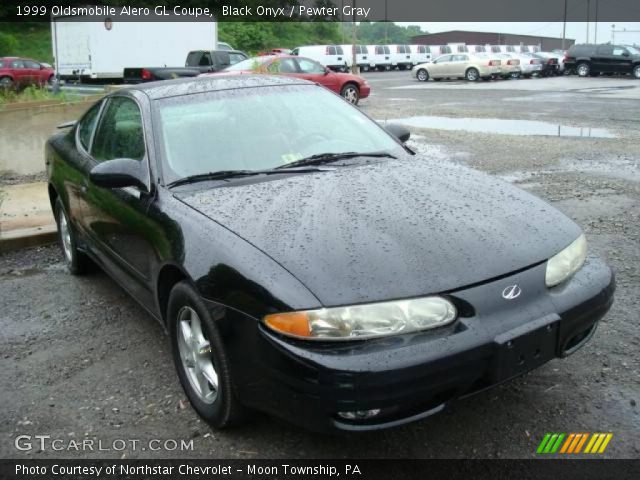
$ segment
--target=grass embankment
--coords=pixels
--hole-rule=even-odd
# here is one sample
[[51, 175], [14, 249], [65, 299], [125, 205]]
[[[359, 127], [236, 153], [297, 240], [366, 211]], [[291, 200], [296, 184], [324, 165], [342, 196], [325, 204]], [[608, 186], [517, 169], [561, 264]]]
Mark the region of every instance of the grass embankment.
[[55, 94], [47, 90], [48, 89], [34, 86], [29, 86], [19, 91], [13, 90], [0, 91], [0, 109], [8, 105], [12, 104], [32, 102], [41, 102], [53, 100], [64, 102], [72, 101], [81, 98], [77, 95], [69, 94], [62, 92]]

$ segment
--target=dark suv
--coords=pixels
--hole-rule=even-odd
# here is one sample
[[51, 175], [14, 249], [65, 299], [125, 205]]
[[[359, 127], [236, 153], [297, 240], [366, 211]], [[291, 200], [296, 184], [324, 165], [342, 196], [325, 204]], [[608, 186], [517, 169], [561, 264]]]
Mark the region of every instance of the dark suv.
[[610, 74], [619, 73], [631, 73], [635, 78], [640, 79], [640, 50], [636, 47], [605, 44], [601, 45], [585, 44], [580, 45], [574, 45], [570, 47], [565, 56], [564, 64], [567, 71], [574, 72], [583, 77], [590, 76], [596, 76], [600, 73]]

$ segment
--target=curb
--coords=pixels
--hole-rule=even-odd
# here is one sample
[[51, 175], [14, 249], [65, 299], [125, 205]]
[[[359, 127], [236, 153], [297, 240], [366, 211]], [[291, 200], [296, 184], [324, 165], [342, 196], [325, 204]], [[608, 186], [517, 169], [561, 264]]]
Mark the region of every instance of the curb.
[[8, 232], [0, 233], [0, 253], [5, 253], [16, 250], [55, 243], [57, 240], [57, 227], [55, 224], [41, 227], [26, 228]]

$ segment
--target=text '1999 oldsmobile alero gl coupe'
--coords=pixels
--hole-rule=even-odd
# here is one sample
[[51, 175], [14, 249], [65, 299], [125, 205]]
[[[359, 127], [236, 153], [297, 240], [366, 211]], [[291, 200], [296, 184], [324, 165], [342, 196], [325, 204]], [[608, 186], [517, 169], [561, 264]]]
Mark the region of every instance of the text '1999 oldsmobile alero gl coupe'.
[[49, 189], [65, 259], [71, 272], [80, 274], [89, 258], [104, 269], [169, 330], [176, 369], [187, 396], [196, 411], [216, 428], [237, 423], [250, 408], [260, 410], [317, 431], [366, 430], [395, 426], [433, 414], [455, 399], [497, 384], [579, 349], [591, 336], [612, 303], [615, 281], [609, 266], [587, 252], [585, 236], [575, 223], [541, 200], [495, 178], [452, 163], [421, 157], [404, 145], [410, 133], [398, 125], [381, 126], [335, 94], [318, 85], [299, 79], [249, 75], [178, 80], [124, 88], [103, 98], [67, 130], [50, 138], [45, 149]]

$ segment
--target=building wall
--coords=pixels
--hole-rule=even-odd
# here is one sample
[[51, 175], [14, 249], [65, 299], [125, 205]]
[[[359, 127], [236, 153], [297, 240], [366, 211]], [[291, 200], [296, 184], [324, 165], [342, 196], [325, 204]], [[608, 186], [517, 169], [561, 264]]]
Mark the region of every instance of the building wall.
[[[412, 37], [412, 44], [439, 45], [444, 45], [450, 43], [463, 43], [473, 45], [478, 44], [482, 45], [486, 44], [497, 45], [517, 45], [521, 44], [528, 45], [540, 45], [543, 51], [548, 51], [562, 48], [562, 38], [546, 37], [488, 32], [454, 31], [436, 33], [420, 35]], [[565, 48], [567, 48], [575, 43], [575, 39], [565, 39]]]

